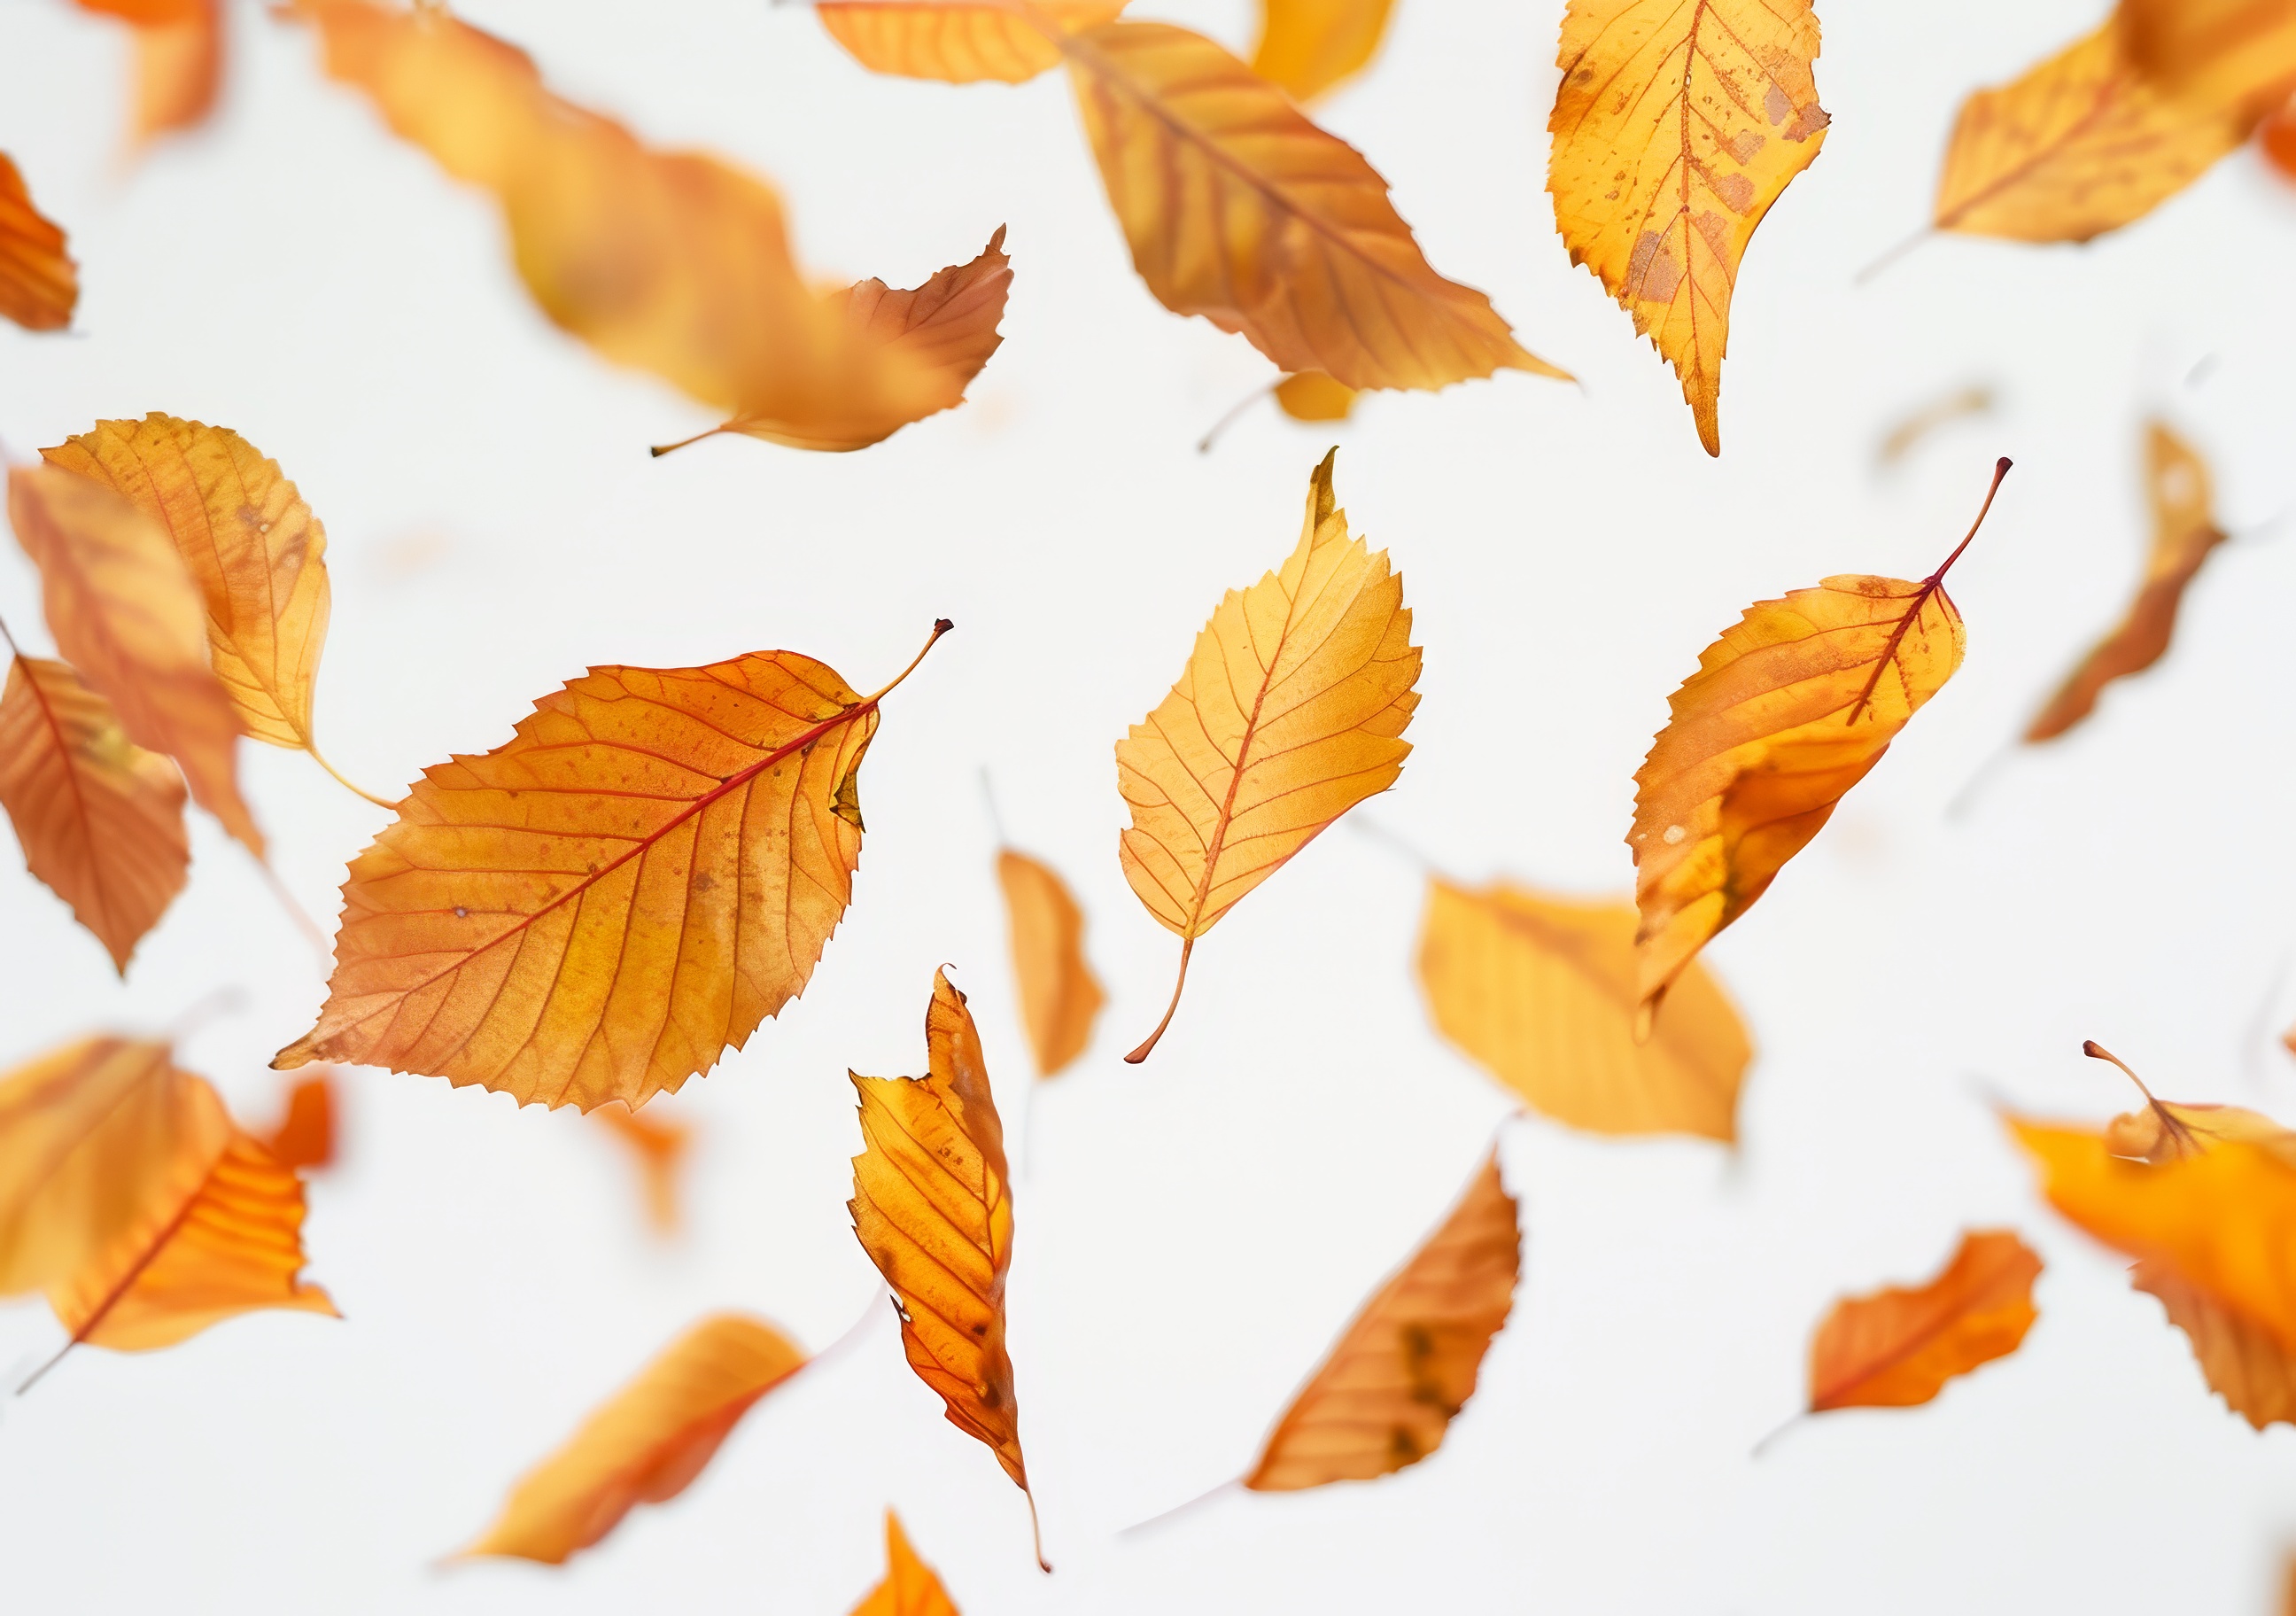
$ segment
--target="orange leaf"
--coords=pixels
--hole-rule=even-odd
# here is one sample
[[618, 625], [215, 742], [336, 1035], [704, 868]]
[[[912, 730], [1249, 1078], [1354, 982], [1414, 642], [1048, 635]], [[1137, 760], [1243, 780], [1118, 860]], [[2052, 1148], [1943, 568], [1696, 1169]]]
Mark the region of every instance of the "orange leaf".
[[603, 1538], [638, 1503], [665, 1503], [693, 1482], [748, 1409], [805, 1366], [808, 1358], [791, 1339], [760, 1319], [724, 1312], [707, 1317], [681, 1335], [585, 1422], [566, 1443], [519, 1481], [496, 1520], [463, 1554], [511, 1556], [554, 1564]]
[[1419, 980], [1437, 1029], [1538, 1112], [1577, 1128], [1613, 1135], [1683, 1132], [1733, 1143], [1738, 1095], [1752, 1052], [1740, 1020], [1718, 985], [1694, 960], [1670, 990], [1646, 1039], [1636, 1041], [1636, 910], [1628, 904], [1587, 904], [1554, 898], [1503, 882], [1472, 890], [1437, 877], [1431, 880], [1417, 959]]
[[1416, 1463], [1438, 1448], [1451, 1422], [1473, 1393], [1482, 1359], [1510, 1312], [1521, 1266], [1517, 1205], [1504, 1186], [1494, 1149], [1444, 1222], [1356, 1316], [1278, 1423], [1243, 1486], [1263, 1491], [1300, 1489], [1341, 1480], [1374, 1479]]
[[2273, 1334], [2182, 1276], [2169, 1264], [2144, 1259], [2131, 1270], [2132, 1287], [2153, 1295], [2162, 1305], [2170, 1322], [2185, 1333], [2210, 1387], [2259, 1431], [2276, 1421], [2296, 1425], [2296, 1358]]
[[19, 541], [41, 570], [47, 621], [63, 657], [112, 705], [127, 736], [141, 746], [175, 757], [193, 797], [260, 858], [264, 842], [238, 790], [234, 747], [240, 730], [231, 697], [209, 665], [208, 641], [201, 597], [166, 530], [103, 484], [56, 467], [42, 466], [9, 472], [9, 512]]
[[2189, 445], [2157, 420], [2148, 427], [2147, 481], [2154, 534], [2138, 593], [2120, 622], [2084, 658], [2030, 724], [2023, 738], [2030, 743], [2060, 736], [2089, 715], [2106, 684], [2152, 667], [2169, 649], [2183, 595], [2210, 554], [2227, 537], [2214, 522], [2209, 468]]
[[2129, 57], [2140, 70], [2169, 90], [2215, 103], [2250, 122], [2276, 108], [2296, 87], [2296, 4], [2288, 0], [2122, 0], [2113, 21], [2124, 33]]
[[[1944, 685], [1961, 662], [1964, 636], [1961, 618], [1941, 583], [1985, 519], [1982, 509], [1967, 538], [1923, 581], [1848, 574], [1754, 606], [1702, 655], [1700, 669], [1670, 697], [1671, 718], [1637, 772], [1636, 815], [1628, 840], [1636, 860], [1640, 1001], [1647, 1013], [1702, 947], [1759, 899], [1783, 865], [1816, 836], [1845, 793], [1878, 763], [1906, 721]], [[2011, 463], [1999, 462], [1986, 511]]]
[[915, 1555], [894, 1513], [889, 1508], [886, 1513], [888, 1575], [852, 1612], [850, 1616], [958, 1616], [958, 1612], [932, 1569]]
[[1251, 65], [1253, 70], [1303, 103], [1312, 100], [1363, 70], [1378, 51], [1388, 23], [1393, 0], [1261, 0], [1261, 27]]
[[1011, 1360], [1005, 1347], [1004, 1290], [1012, 1255], [1013, 1211], [1003, 1135], [973, 1021], [962, 995], [938, 972], [925, 1023], [930, 1075], [919, 1079], [850, 1077], [859, 1094], [865, 1153], [853, 1158], [855, 1191], [849, 1206], [857, 1237], [898, 1300], [906, 1356], [919, 1377], [944, 1399], [949, 1422], [988, 1446], [1014, 1483], [1028, 1494]]
[[20, 171], [5, 153], [0, 153], [0, 316], [32, 331], [57, 331], [69, 325], [78, 295], [77, 267], [66, 250], [64, 232], [35, 209]]
[[1119, 859], [1134, 891], [1156, 919], [1184, 939], [1173, 1000], [1155, 1030], [1125, 1059], [1137, 1064], [1154, 1047], [1176, 1012], [1193, 944], [1234, 906], [1347, 810], [1394, 783], [1411, 748], [1400, 737], [1417, 705], [1421, 651], [1410, 643], [1411, 616], [1387, 555], [1350, 537], [1332, 489], [1333, 450], [1313, 472], [1301, 537], [1289, 560], [1244, 591], [1229, 591], [1198, 636], [1182, 679], [1116, 749], [1119, 786], [1134, 821], [1119, 839]]
[[1065, 883], [1049, 865], [1007, 847], [999, 850], [997, 870], [1007, 907], [1013, 957], [1022, 1015], [1040, 1078], [1053, 1077], [1083, 1053], [1106, 996], [1082, 953], [1084, 917]]
[[189, 853], [184, 821], [184, 787], [174, 764], [128, 742], [114, 710], [64, 663], [16, 655], [0, 700], [0, 799], [15, 827], [29, 870], [71, 906], [76, 917], [102, 941], [122, 975], [135, 948], [184, 886]]
[[[1063, 56], [1053, 36], [1114, 21], [1128, 0], [1034, 0], [1031, 6], [986, 0], [821, 0], [814, 11], [831, 37], [860, 63], [875, 73], [959, 84], [988, 81], [1019, 84], [1060, 64]], [[1050, 27], [1038, 27], [1030, 13]]]
[[2259, 128], [2259, 147], [2268, 163], [2285, 179], [2296, 181], [2296, 100], [2292, 100], [2266, 119]]
[[263, 1142], [266, 1150], [283, 1167], [296, 1170], [329, 1168], [336, 1154], [337, 1110], [332, 1070], [324, 1069], [292, 1085], [283, 1117], [274, 1132]]
[[214, 110], [221, 83], [224, 51], [224, 20], [219, 0], [205, 0], [184, 8], [180, 20], [136, 27], [133, 37], [137, 65], [133, 137], [139, 145], [167, 134], [191, 129], [204, 122]]
[[1677, 372], [1708, 454], [1719, 455], [1718, 396], [1732, 296], [1742, 256], [1765, 214], [1821, 149], [1830, 118], [1818, 104], [1811, 68], [1819, 50], [1819, 26], [1808, 0], [1700, 0], [1700, 4], [1654, 7], [1640, 0], [1569, 0], [1557, 56], [1562, 77], [1548, 129], [1553, 141], [1548, 186], [1571, 261], [1589, 267]]
[[619, 1102], [611, 1102], [591, 1113], [604, 1128], [623, 1143], [640, 1175], [649, 1224], [655, 1233], [665, 1235], [676, 1233], [681, 1222], [678, 1191], [680, 1174], [692, 1141], [692, 1127], [636, 1112]]
[[1853, 1407], [1894, 1407], [1925, 1404], [1938, 1396], [1948, 1381], [2016, 1350], [2037, 1316], [2030, 1293], [2044, 1265], [2013, 1232], [1983, 1231], [1965, 1234], [1951, 1262], [1939, 1276], [1919, 1288], [1891, 1287], [1838, 1302], [1813, 1338], [1810, 1360], [1810, 1411], [1816, 1413]]
[[1360, 394], [1357, 391], [1317, 372], [1302, 372], [1284, 377], [1274, 387], [1274, 398], [1283, 414], [1298, 422], [1315, 422], [1347, 419]]

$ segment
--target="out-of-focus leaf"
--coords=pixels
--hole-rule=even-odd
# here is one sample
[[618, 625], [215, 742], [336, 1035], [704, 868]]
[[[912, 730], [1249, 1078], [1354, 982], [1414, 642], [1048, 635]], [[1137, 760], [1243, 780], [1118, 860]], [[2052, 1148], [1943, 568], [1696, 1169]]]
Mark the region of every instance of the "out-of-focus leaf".
[[693, 1127], [632, 1109], [619, 1102], [611, 1102], [591, 1113], [599, 1123], [622, 1144], [639, 1175], [649, 1225], [657, 1235], [675, 1234], [681, 1225], [680, 1181], [693, 1131]]
[[2275, 110], [2296, 87], [2296, 0], [2121, 0], [2113, 21], [2126, 37], [2128, 56], [2145, 74], [2173, 92], [2210, 102], [2250, 122]]
[[1012, 952], [1022, 1017], [1040, 1078], [1051, 1078], [1074, 1061], [1085, 1049], [1106, 996], [1083, 953], [1084, 916], [1064, 882], [1048, 865], [1010, 848], [1000, 849], [996, 869], [1007, 907]]
[[958, 1616], [958, 1612], [933, 1571], [914, 1554], [895, 1513], [889, 1509], [886, 1514], [888, 1571], [886, 1577], [852, 1612], [850, 1616]]
[[1279, 408], [1290, 418], [1305, 422], [1318, 422], [1347, 419], [1359, 397], [1358, 390], [1351, 389], [1318, 372], [1303, 372], [1284, 377], [1274, 388], [1274, 397]]
[[1978, 1231], [1965, 1234], [1951, 1262], [1937, 1277], [1918, 1287], [1887, 1287], [1868, 1295], [1844, 1299], [1827, 1315], [1812, 1341], [1809, 1372], [1809, 1410], [1814, 1413], [1857, 1407], [1889, 1407], [1923, 1405], [1937, 1397], [1948, 1381], [2016, 1350], [2037, 1316], [2030, 1295], [2042, 1260], [2012, 1231]]
[[0, 316], [32, 332], [61, 330], [69, 325], [78, 295], [78, 268], [67, 251], [64, 232], [36, 209], [20, 170], [5, 153], [0, 153]]
[[1033, 0], [1029, 9], [1012, 3], [969, 3], [965, 0], [822, 0], [814, 12], [832, 37], [865, 68], [882, 74], [959, 84], [989, 81], [1017, 85], [1062, 63], [1057, 35], [1114, 21], [1128, 0]]
[[295, 1083], [289, 1091], [285, 1111], [277, 1127], [263, 1143], [269, 1153], [282, 1166], [297, 1170], [324, 1169], [333, 1164], [337, 1149], [338, 1110], [332, 1070], [324, 1069]]
[[1394, 0], [1261, 0], [1261, 28], [1251, 63], [1254, 71], [1304, 103], [1316, 98], [1367, 67], [1382, 41]]

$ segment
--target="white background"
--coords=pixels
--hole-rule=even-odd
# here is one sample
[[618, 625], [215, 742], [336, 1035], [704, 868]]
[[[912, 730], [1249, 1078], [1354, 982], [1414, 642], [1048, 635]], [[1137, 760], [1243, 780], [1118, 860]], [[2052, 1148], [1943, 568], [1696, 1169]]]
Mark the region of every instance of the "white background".
[[[2211, 562], [2160, 669], [2111, 693], [2073, 737], [2008, 759], [1964, 816], [1946, 807], [2122, 604], [2145, 541], [2140, 424], [2165, 409], [2210, 455], [2236, 529], [2290, 503], [2296, 201], [2250, 154], [2087, 250], [1948, 239], [1851, 278], [1925, 217], [1957, 102], [2099, 20], [2100, 0], [1824, 5], [1824, 152], [1755, 241], [1734, 304], [1724, 459], [1702, 455], [1673, 380], [1586, 272], [1570, 267], [1541, 186], [1560, 0], [1405, 0], [1368, 77], [1321, 111], [1391, 182], [1442, 271], [1486, 291], [1581, 388], [1513, 375], [1437, 395], [1383, 395], [1339, 429], [1300, 429], [1263, 405], [1207, 457], [1198, 433], [1269, 372], [1242, 340], [1164, 312], [1129, 268], [1064, 87], [946, 87], [865, 75], [799, 5], [498, 2], [467, 9], [533, 52], [561, 91], [653, 139], [704, 145], [772, 177], [822, 275], [898, 283], [971, 257], [1007, 222], [1016, 276], [1004, 342], [960, 409], [851, 457], [720, 439], [656, 463], [643, 447], [709, 423], [668, 388], [619, 371], [545, 323], [516, 283], [493, 209], [318, 77], [299, 31], [235, 5], [228, 101], [219, 123], [135, 165], [122, 161], [123, 32], [56, 0], [0, 4], [0, 142], [70, 234], [86, 292], [73, 336], [0, 332], [0, 439], [16, 461], [100, 419], [162, 410], [243, 431], [297, 480], [330, 536], [335, 607], [318, 722], [335, 760], [385, 794], [450, 752], [499, 744], [530, 701], [592, 662], [686, 665], [784, 646], [869, 689], [888, 677], [938, 614], [960, 627], [888, 706], [862, 788], [870, 828], [856, 902], [810, 988], [776, 1023], [662, 1109], [699, 1124], [691, 1232], [671, 1245], [644, 1233], [617, 1142], [573, 1114], [373, 1070], [348, 1073], [344, 1163], [313, 1184], [311, 1276], [343, 1321], [257, 1315], [152, 1356], [78, 1352], [0, 1419], [0, 1607], [16, 1612], [842, 1612], [879, 1577], [881, 1510], [895, 1505], [967, 1613], [1401, 1611], [1696, 1613], [2264, 1612], [2296, 1537], [2296, 1435], [2251, 1433], [2118, 1263], [2054, 1219], [1994, 1120], [1988, 1098], [2100, 1119], [2130, 1097], [2079, 1040], [2096, 1038], [2168, 1093], [2295, 1111], [2287, 603], [2296, 542], [2236, 543]], [[1200, 947], [1186, 1002], [1154, 1059], [1118, 1058], [1153, 1022], [1177, 946], [1131, 898], [1110, 746], [1174, 677], [1222, 589], [1274, 565], [1295, 541], [1306, 476], [1332, 440], [1359, 530], [1391, 549], [1426, 652], [1416, 749], [1395, 792], [1359, 816], [1466, 878], [1505, 874], [1570, 892], [1623, 892], [1633, 774], [1673, 687], [1746, 603], [1840, 570], [1921, 576], [1974, 509], [1994, 455], [2020, 461], [1953, 584], [1968, 659], [1767, 900], [1710, 950], [1759, 1046], [1742, 1146], [1602, 1142], [1534, 1120], [1430, 1032], [1409, 971], [1422, 885], [1407, 860], [1344, 824], [1261, 890]], [[992, 770], [1013, 838], [1077, 885], [1111, 1002], [1088, 1059], [1037, 1101], [1032, 1172], [1019, 1184], [1012, 1349], [1053, 1578], [1037, 1572], [1019, 1494], [910, 1373], [848, 1221], [847, 1071], [910, 1073], [935, 965], [971, 993], [1016, 1139], [1028, 1067], [976, 771]], [[1233, 1476], [1356, 1305], [1449, 1203], [1503, 1122], [1527, 1262], [1480, 1390], [1429, 1462], [1375, 1484], [1226, 1497], [1144, 1537], [1116, 1531]], [[122, 983], [45, 888], [0, 870], [0, 1061], [95, 1029], [155, 1029], [224, 987], [246, 995], [186, 1041], [244, 1119], [267, 1123], [284, 1088], [265, 1068], [308, 1024], [323, 977], [246, 857], [202, 819], [192, 882]], [[874, 1309], [857, 1347], [759, 1406], [699, 1482], [553, 1571], [516, 1563], [435, 1569], [487, 1523], [510, 1483], [673, 1334], [705, 1310], [766, 1314], [812, 1346]], [[2024, 1349], [1913, 1412], [1845, 1413], [1800, 1425], [1757, 1461], [1749, 1449], [1800, 1406], [1808, 1333], [1833, 1296], [1934, 1272], [1964, 1226], [2020, 1228], [2048, 1259]], [[297, 755], [242, 749], [249, 792], [301, 903], [328, 922], [344, 864], [384, 820]], [[1879, 437], [1910, 408], [1973, 381], [2003, 409], [1879, 473]], [[45, 1357], [57, 1328], [37, 1301], [0, 1310], [0, 1366]], [[1141, 2], [1248, 49], [1244, 0]], [[28, 564], [0, 554], [0, 613], [45, 646]]]

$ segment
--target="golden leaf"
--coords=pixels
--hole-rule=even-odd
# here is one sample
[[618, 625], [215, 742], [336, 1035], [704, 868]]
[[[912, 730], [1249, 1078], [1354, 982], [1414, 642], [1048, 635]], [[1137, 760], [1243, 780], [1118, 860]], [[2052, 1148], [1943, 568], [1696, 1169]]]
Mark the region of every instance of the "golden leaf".
[[807, 1364], [808, 1356], [783, 1333], [754, 1317], [725, 1312], [709, 1316], [683, 1333], [583, 1423], [570, 1440], [518, 1481], [496, 1520], [463, 1554], [509, 1556], [556, 1564], [604, 1538], [637, 1503], [664, 1503], [691, 1485], [746, 1411]]
[[1007, 908], [1012, 951], [1022, 1017], [1041, 1079], [1054, 1076], [1083, 1053], [1106, 996], [1083, 954], [1084, 916], [1066, 885], [1050, 865], [1006, 847], [998, 852], [997, 872]]
[[1132, 889], [1156, 920], [1183, 939], [1177, 981], [1163, 1020], [1126, 1061], [1144, 1061], [1176, 1012], [1193, 944], [1234, 905], [1348, 809], [1393, 783], [1411, 747], [1400, 738], [1416, 706], [1421, 653], [1410, 642], [1411, 617], [1387, 555], [1350, 537], [1332, 488], [1333, 450], [1313, 472], [1301, 537], [1289, 560], [1244, 591], [1229, 591], [1197, 638], [1187, 667], [1169, 694], [1116, 746], [1119, 786], [1134, 821], [1119, 840], [1119, 858]]
[[2213, 550], [2228, 537], [2214, 522], [2209, 468], [2190, 446], [2157, 420], [2148, 426], [2147, 484], [2153, 524], [2153, 538], [2138, 593], [2118, 624], [2084, 658], [2030, 725], [2023, 738], [2030, 743], [2060, 736], [2089, 715], [2106, 684], [2152, 667], [2168, 651], [2184, 594]]
[[1261, 0], [1261, 29], [1250, 66], [1254, 71], [1302, 103], [1311, 101], [1365, 69], [1382, 42], [1393, 0]]
[[1505, 1187], [1494, 1149], [1443, 1223], [1358, 1313], [1283, 1415], [1243, 1485], [1257, 1491], [1294, 1490], [1342, 1480], [1374, 1479], [1418, 1462], [1438, 1448], [1450, 1423], [1474, 1391], [1481, 1360], [1510, 1312], [1521, 1264], [1516, 1204]]
[[1637, 772], [1636, 815], [1628, 840], [1636, 860], [1640, 1001], [1646, 1014], [1701, 948], [1759, 898], [1784, 865], [1818, 833], [1843, 795], [1878, 763], [1906, 721], [1941, 688], [1961, 662], [1964, 637], [1960, 614], [1941, 587], [1946, 574], [1974, 537], [2011, 463], [2001, 460], [1976, 525], [1938, 570], [1921, 582], [1848, 574], [1754, 606], [1702, 655], [1700, 669], [1670, 697], [1671, 718]]
[[2185, 1333], [2210, 1387], [2259, 1431], [2276, 1421], [2296, 1424], [2296, 1358], [2274, 1335], [2183, 1277], [2170, 1265], [2145, 1259], [2132, 1268], [2131, 1285], [2159, 1299], [2170, 1322]]
[[831, 37], [865, 67], [878, 73], [958, 84], [982, 82], [1022, 83], [1061, 63], [1063, 54], [1054, 36], [1113, 21], [1123, 10], [1127, 0], [1034, 0], [1032, 4], [960, 0], [822, 0], [814, 10]]
[[1613, 1135], [1682, 1132], [1734, 1143], [1737, 1097], [1752, 1051], [1741, 1022], [1718, 983], [1693, 960], [1669, 994], [1647, 1039], [1636, 1041], [1636, 909], [1628, 903], [1572, 903], [1501, 882], [1474, 891], [1438, 877], [1431, 879], [1417, 959], [1418, 977], [1437, 1029], [1538, 1112], [1577, 1128]]
[[1569, 0], [1557, 56], [1562, 77], [1552, 118], [1549, 183], [1560, 230], [1573, 261], [1589, 267], [1677, 373], [1707, 453], [1719, 455], [1718, 397], [1730, 305], [1741, 260], [1759, 224], [1785, 188], [1818, 154], [1830, 118], [1818, 104], [1811, 68], [1819, 50], [1819, 25], [1807, 0], [1704, 0], [1683, 6], [1644, 0]]
[[898, 1300], [906, 1356], [920, 1379], [942, 1398], [949, 1422], [987, 1445], [1025, 1496], [1029, 1489], [1020, 1441], [1013, 1368], [1005, 1345], [1004, 1290], [1012, 1256], [1013, 1211], [1003, 1133], [973, 1021], [961, 995], [937, 972], [926, 1021], [929, 1075], [918, 1079], [850, 1077], [858, 1093], [865, 1153], [853, 1158], [855, 1190], [849, 1206], [858, 1239]]
[[78, 919], [102, 941], [122, 975], [134, 949], [184, 886], [189, 853], [184, 821], [184, 786], [174, 764], [128, 742], [114, 710], [63, 662], [15, 656], [0, 701], [0, 800], [14, 825], [29, 869], [70, 905]]
[[224, 51], [224, 21], [220, 0], [201, 0], [200, 4], [183, 8], [186, 14], [178, 20], [136, 27], [133, 33], [136, 82], [132, 136], [139, 145], [164, 135], [195, 128], [212, 114], [221, 84]]
[[2120, 0], [2113, 23], [2123, 31], [2130, 61], [2165, 88], [2221, 106], [2249, 124], [2277, 108], [2296, 87], [2296, 4], [2288, 0]]
[[1359, 396], [1358, 392], [1317, 372], [1301, 372], [1283, 378], [1273, 390], [1274, 399], [1284, 414], [1299, 422], [1314, 422], [1347, 419]]
[[595, 1120], [623, 1144], [639, 1174], [649, 1225], [657, 1235], [667, 1235], [676, 1233], [681, 1223], [679, 1195], [680, 1177], [693, 1131], [690, 1126], [635, 1111], [619, 1102], [611, 1102], [591, 1112]]
[[1946, 1270], [1922, 1287], [1887, 1287], [1866, 1296], [1843, 1299], [1828, 1315], [1813, 1338], [1810, 1357], [1810, 1412], [1857, 1407], [1888, 1407], [1923, 1405], [1937, 1397], [1948, 1381], [2016, 1350], [2037, 1317], [2030, 1294], [2044, 1264], [2015, 1234], [2005, 1230], [1966, 1233]]
[[77, 267], [67, 250], [63, 231], [35, 209], [18, 168], [4, 153], [0, 153], [0, 316], [32, 332], [60, 330], [69, 325], [78, 295]]
[[297, 1170], [329, 1168], [336, 1154], [337, 1112], [332, 1073], [326, 1068], [293, 1084], [280, 1123], [262, 1143], [272, 1157], [285, 1168]]
[[852, 1612], [850, 1616], [960, 1616], [932, 1569], [916, 1556], [893, 1512], [889, 1508], [886, 1513], [888, 1575]]
[[274, 1059], [282, 1070], [321, 1059], [426, 1073], [549, 1104], [637, 1103], [704, 1070], [800, 992], [849, 903], [863, 833], [856, 780], [883, 700], [951, 626], [944, 619], [907, 670], [865, 699], [823, 663], [790, 652], [760, 652], [693, 669], [602, 667], [540, 701], [504, 746], [430, 767], [398, 807], [397, 818], [350, 866], [329, 997], [314, 1029]]

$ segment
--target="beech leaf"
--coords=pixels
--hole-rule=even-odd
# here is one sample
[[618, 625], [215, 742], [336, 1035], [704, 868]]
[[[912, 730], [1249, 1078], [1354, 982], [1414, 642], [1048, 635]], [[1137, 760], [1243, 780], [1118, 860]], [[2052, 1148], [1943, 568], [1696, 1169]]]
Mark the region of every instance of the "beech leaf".
[[1040, 1079], [1053, 1077], [1078, 1058], [1086, 1046], [1106, 996], [1083, 954], [1084, 915], [1064, 882], [1048, 865], [1008, 847], [999, 850], [996, 870], [1007, 908], [1011, 947], [1022, 1018]]
[[2017, 1349], [2037, 1316], [2030, 1292], [2044, 1265], [2013, 1232], [1994, 1230], [1966, 1233], [1947, 1268], [1918, 1288], [1893, 1286], [1838, 1302], [1820, 1325], [1811, 1343], [1808, 1407], [1813, 1414], [1850, 1407], [1894, 1407], [1925, 1404], [1936, 1398], [1948, 1381]]
[[30, 331], [54, 331], [68, 327], [78, 296], [78, 269], [67, 250], [64, 232], [36, 209], [19, 168], [4, 152], [0, 152], [0, 315]]

